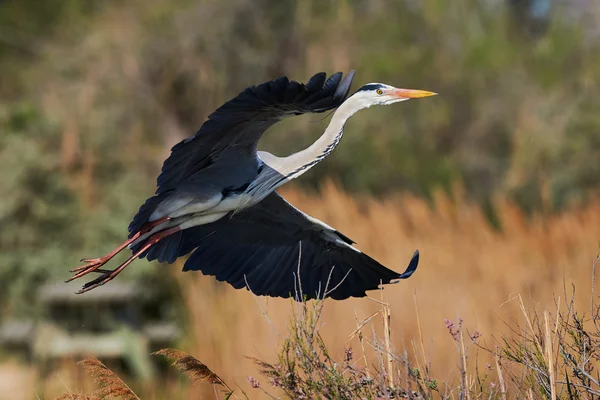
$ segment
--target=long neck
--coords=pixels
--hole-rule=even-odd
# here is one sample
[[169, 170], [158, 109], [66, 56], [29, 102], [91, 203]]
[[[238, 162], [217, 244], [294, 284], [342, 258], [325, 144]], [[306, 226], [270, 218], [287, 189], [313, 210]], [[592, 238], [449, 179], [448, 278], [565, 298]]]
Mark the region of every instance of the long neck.
[[306, 172], [321, 161], [330, 154], [342, 138], [344, 126], [347, 120], [355, 113], [363, 107], [358, 99], [352, 97], [348, 99], [337, 109], [323, 135], [307, 148], [291, 155], [286, 157], [277, 158], [274, 167], [289, 180], [296, 178]]
[[245, 191], [247, 197], [239, 204], [238, 209], [247, 207], [260, 201], [273, 191], [290, 180], [299, 177], [326, 157], [335, 147], [341, 139], [345, 123], [354, 113], [368, 105], [361, 104], [360, 98], [350, 97], [337, 109], [323, 135], [309, 147], [305, 149], [286, 157], [277, 157], [268, 152], [258, 151], [259, 157], [266, 166], [261, 171], [257, 177]]

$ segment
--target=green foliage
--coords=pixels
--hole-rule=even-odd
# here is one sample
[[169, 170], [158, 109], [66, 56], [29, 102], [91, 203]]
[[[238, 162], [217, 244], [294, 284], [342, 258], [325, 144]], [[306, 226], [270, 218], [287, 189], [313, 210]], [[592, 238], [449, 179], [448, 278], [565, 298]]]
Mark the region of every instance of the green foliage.
[[85, 202], [90, 202], [91, 193], [86, 196], [84, 192], [94, 190], [84, 181], [86, 173], [77, 178], [77, 170], [81, 168], [85, 171], [86, 167], [69, 166], [64, 159], [57, 157], [65, 143], [61, 141], [62, 132], [44, 117], [36, 106], [27, 104], [17, 104], [13, 107], [0, 110], [0, 126], [3, 133], [0, 137], [0, 168], [3, 172], [0, 182], [0, 192], [6, 194], [0, 202], [0, 219], [2, 226], [0, 234], [0, 307], [20, 315], [34, 312], [36, 304], [32, 295], [37, 284], [48, 279], [65, 279], [68, 275], [68, 269], [78, 262], [77, 255], [105, 250], [115, 241], [120, 241], [127, 230], [122, 223], [130, 212], [131, 193], [123, 187], [128, 184], [117, 179], [112, 181], [126, 198], [112, 198], [120, 193], [115, 192], [105, 198], [105, 204], [88, 211]]
[[35, 285], [48, 276], [48, 271], [54, 268], [68, 252], [80, 243], [80, 236], [76, 229], [71, 229], [72, 211], [77, 212], [78, 202], [76, 195], [69, 190], [65, 181], [60, 174], [59, 162], [54, 155], [60, 143], [46, 139], [56, 136], [56, 128], [51, 127], [34, 106], [23, 104], [10, 109], [3, 109], [0, 115], [0, 124], [3, 133], [0, 137], [0, 168], [3, 172], [0, 182], [0, 192], [5, 194], [0, 204], [0, 219], [2, 223], [0, 235], [0, 304], [5, 307], [10, 304], [13, 312], [20, 312], [31, 304], [23, 302], [17, 304], [9, 303], [10, 299], [25, 299]]
[[[563, 207], [585, 201], [588, 192], [598, 190], [600, 129], [599, 107], [600, 57], [597, 39], [587, 36], [576, 19], [569, 20], [557, 9], [546, 32], [532, 39], [515, 28], [502, 2], [425, 0], [419, 1], [287, 1], [148, 0], [92, 2], [81, 0], [30, 2], [7, 0], [0, 3], [0, 172], [2, 229], [0, 233], [0, 307], [17, 307], [7, 298], [23, 298], [40, 279], [64, 276], [80, 257], [101, 255], [124, 238], [128, 221], [153, 189], [156, 174], [171, 145], [196, 131], [210, 112], [245, 87], [283, 74], [303, 81], [316, 71], [357, 70], [355, 87], [373, 81], [440, 92], [439, 97], [361, 112], [348, 123], [343, 142], [329, 158], [297, 182], [315, 190], [325, 175], [336, 178], [349, 190], [376, 193], [404, 189], [428, 196], [435, 187], [449, 188], [459, 179], [472, 197], [487, 204], [497, 194], [507, 194], [528, 209]], [[310, 143], [326, 124], [318, 115], [282, 123], [266, 136], [264, 147], [284, 155]]]

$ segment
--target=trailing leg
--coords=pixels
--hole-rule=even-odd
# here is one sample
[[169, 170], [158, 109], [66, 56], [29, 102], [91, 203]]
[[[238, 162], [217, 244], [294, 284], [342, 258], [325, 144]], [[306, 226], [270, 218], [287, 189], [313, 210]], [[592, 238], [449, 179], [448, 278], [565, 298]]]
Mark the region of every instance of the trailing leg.
[[161, 224], [170, 220], [170, 218], [166, 217], [161, 219], [147, 223], [136, 233], [130, 238], [110, 253], [103, 257], [92, 259], [83, 259], [80, 261], [87, 263], [70, 271], [75, 274], [65, 282], [69, 282], [80, 277], [92, 272], [95, 272], [128, 246], [135, 241], [142, 235], [150, 231], [157, 226], [161, 225]]
[[77, 292], [77, 294], [83, 293], [105, 284], [113, 279], [138, 257], [162, 239], [170, 235], [179, 231], [180, 227], [173, 227], [156, 233], [151, 236], [144, 245], [127, 260], [114, 270], [102, 270], [103, 274], [99, 277], [85, 284], [82, 289]]

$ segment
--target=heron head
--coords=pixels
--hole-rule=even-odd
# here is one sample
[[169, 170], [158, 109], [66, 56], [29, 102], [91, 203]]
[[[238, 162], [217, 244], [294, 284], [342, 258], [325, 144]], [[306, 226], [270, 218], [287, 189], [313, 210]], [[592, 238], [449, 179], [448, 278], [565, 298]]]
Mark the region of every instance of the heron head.
[[369, 83], [358, 90], [352, 97], [354, 97], [361, 101], [363, 107], [369, 107], [372, 105], [387, 105], [416, 98], [420, 98], [437, 95], [437, 93], [421, 90], [406, 89], [396, 88], [392, 86], [380, 83]]

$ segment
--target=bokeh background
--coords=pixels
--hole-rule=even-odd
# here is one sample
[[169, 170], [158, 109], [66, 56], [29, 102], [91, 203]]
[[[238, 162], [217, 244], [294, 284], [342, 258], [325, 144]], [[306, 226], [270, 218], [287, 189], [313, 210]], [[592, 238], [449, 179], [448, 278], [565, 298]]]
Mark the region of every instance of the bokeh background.
[[[1, 0], [0, 7], [0, 316], [3, 320], [50, 319], [36, 294], [44, 283], [64, 280], [82, 257], [103, 255], [124, 239], [128, 223], [146, 197], [154, 192], [155, 178], [171, 146], [196, 131], [211, 111], [246, 87], [284, 75], [303, 82], [316, 72], [356, 71], [354, 89], [372, 81], [439, 92], [437, 97], [363, 111], [349, 121], [341, 144], [329, 158], [281, 192], [298, 207], [344, 232], [379, 261], [402, 271], [416, 247], [422, 252], [421, 265], [413, 277], [383, 291], [392, 307], [393, 338], [398, 347], [407, 346], [421, 334], [434, 372], [443, 381], [457, 375], [454, 345], [444, 326], [444, 318], [461, 319], [491, 342], [506, 327], [503, 321], [520, 318], [510, 296], [518, 292], [537, 304], [550, 306], [565, 284], [576, 283], [583, 293], [590, 288], [592, 258], [597, 254], [600, 233], [600, 4], [594, 0], [143, 0], [119, 1], [55, 0], [37, 1]], [[244, 354], [274, 361], [274, 345], [285, 332], [291, 309], [289, 300], [255, 299], [246, 291], [237, 292], [209, 277], [180, 273], [180, 267], [138, 261], [118, 279], [137, 282], [160, 292], [159, 305], [143, 313], [178, 321], [182, 334], [175, 345], [197, 356], [221, 376], [248, 389], [247, 377], [258, 373]], [[24, 357], [2, 348], [0, 355], [0, 398], [51, 398], [80, 383], [81, 376], [57, 367], [42, 375], [34, 357]], [[260, 146], [277, 154], [289, 154], [306, 146], [322, 133], [328, 121], [318, 114], [287, 120], [269, 131]], [[326, 305], [323, 334], [340, 355], [357, 321], [376, 311], [379, 305], [364, 299]], [[188, 389], [181, 380], [166, 398], [192, 398], [205, 389]], [[415, 300], [418, 305], [421, 333], [417, 330]]]

